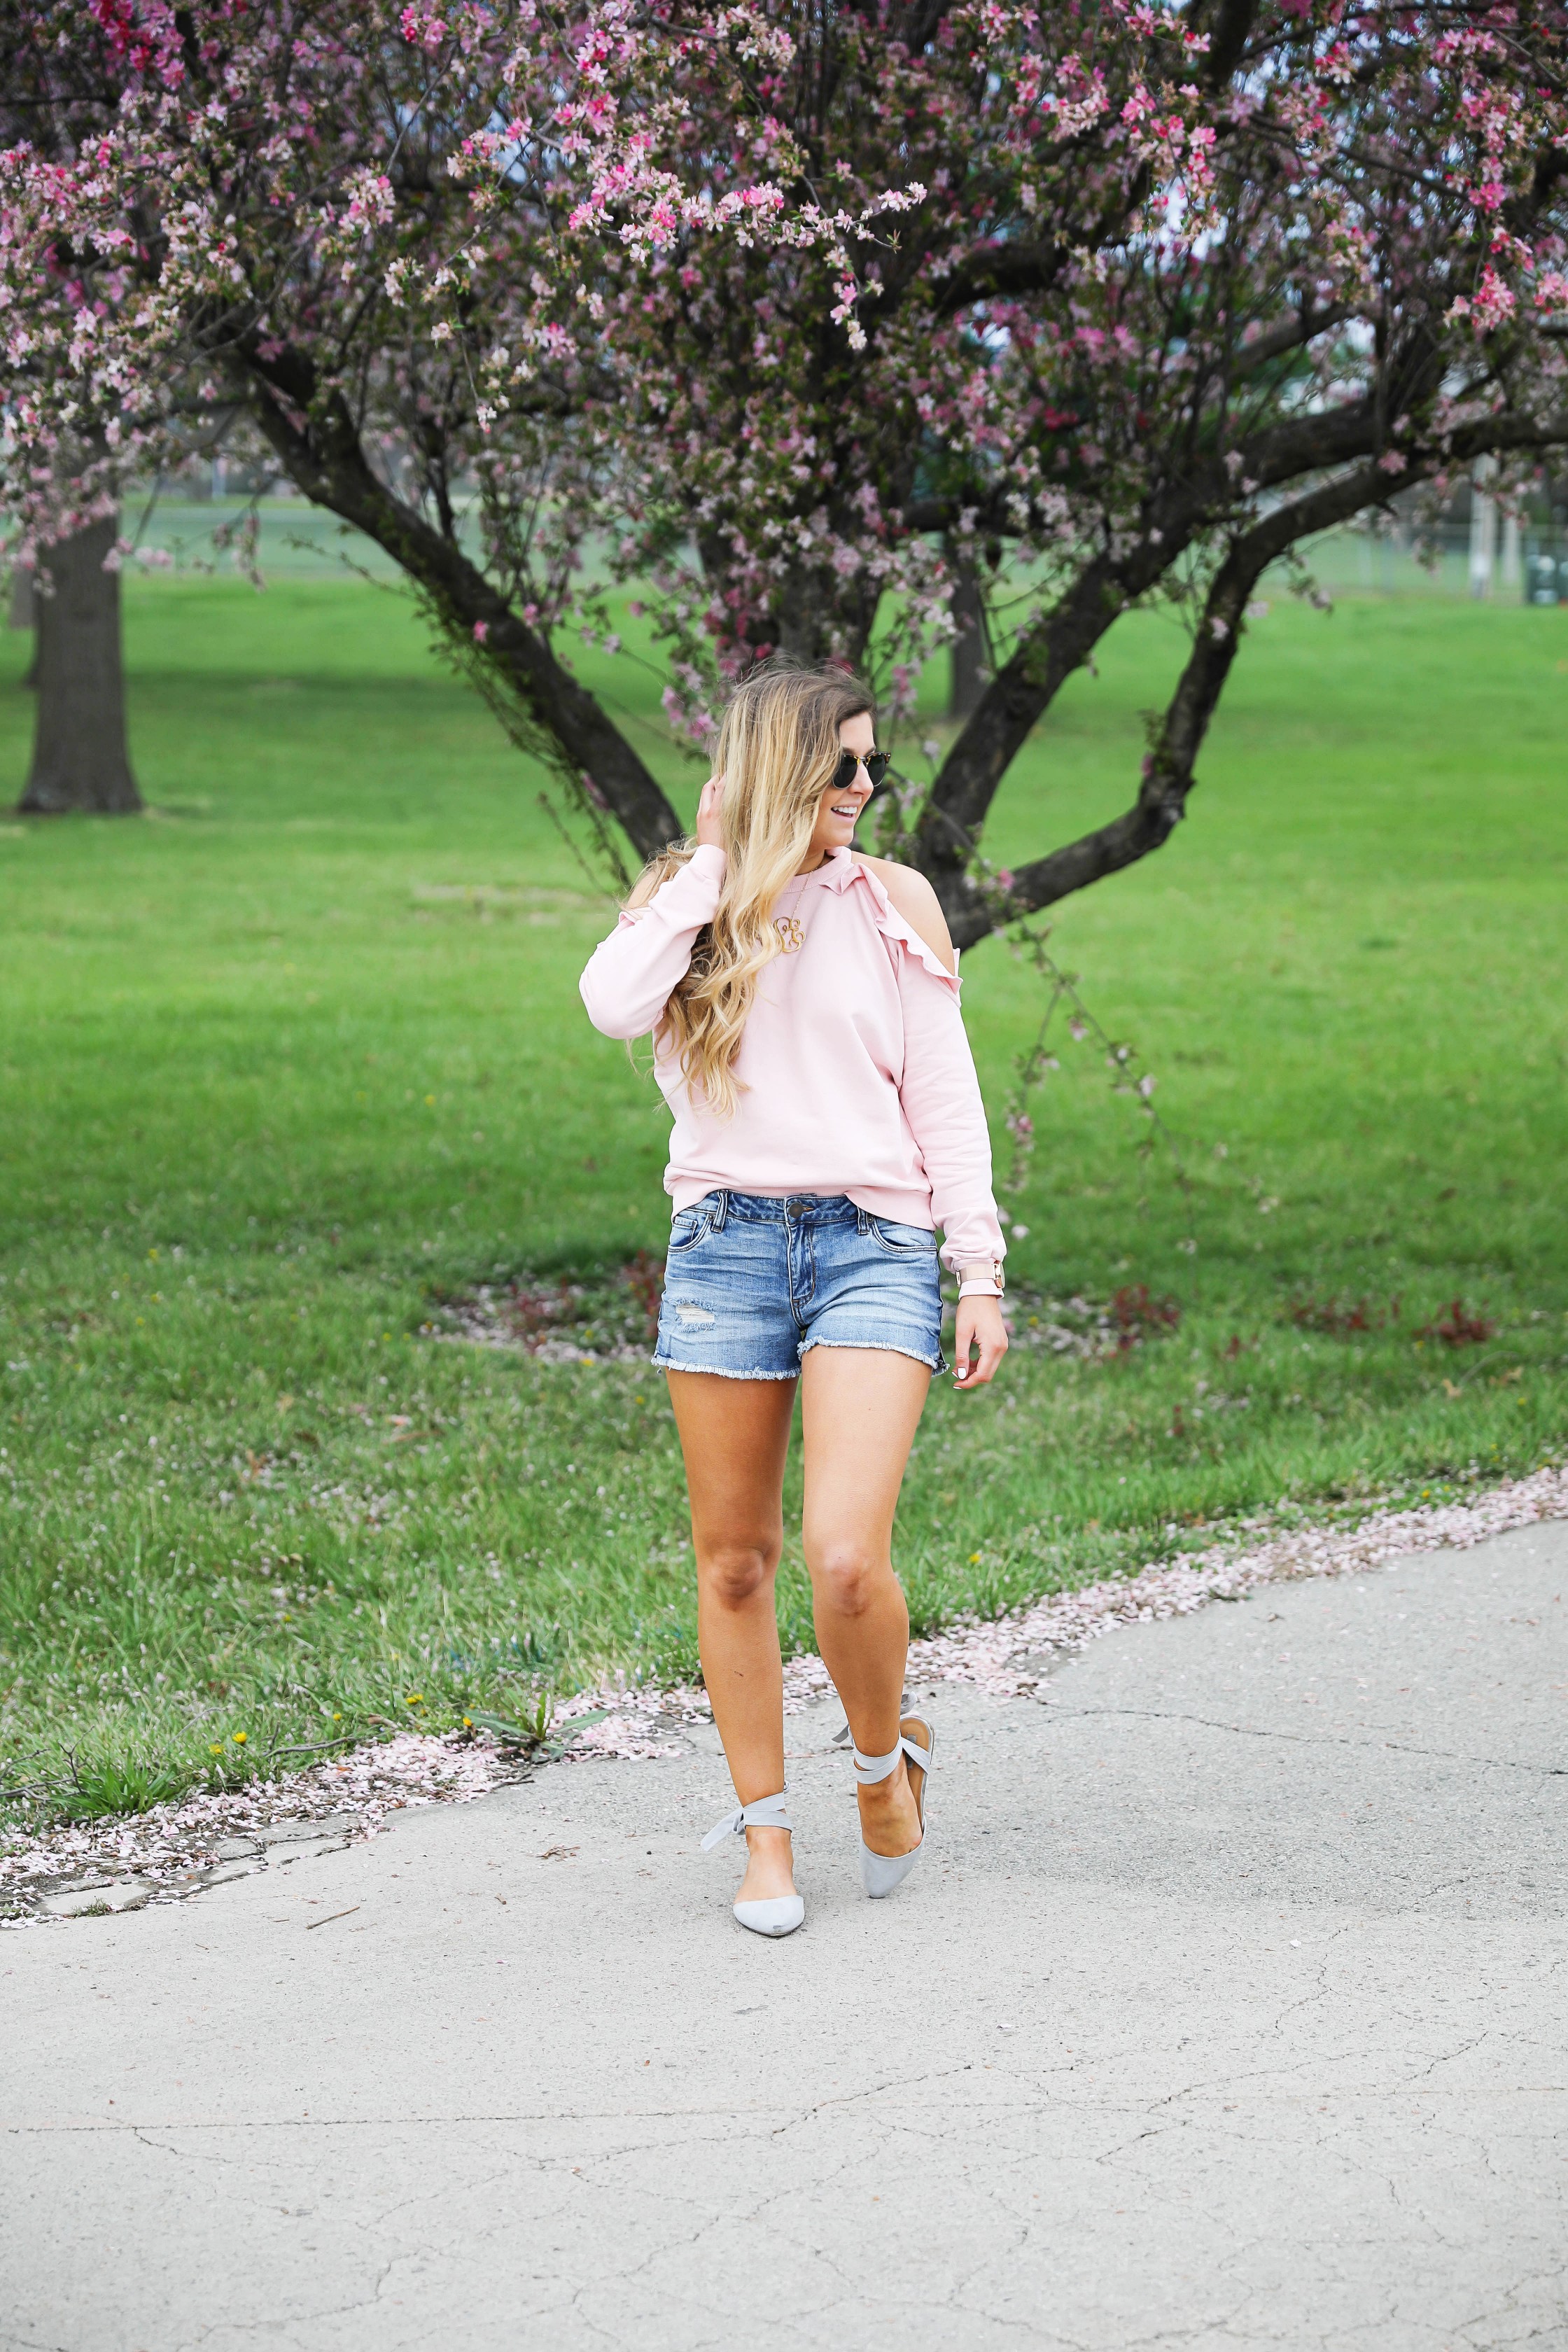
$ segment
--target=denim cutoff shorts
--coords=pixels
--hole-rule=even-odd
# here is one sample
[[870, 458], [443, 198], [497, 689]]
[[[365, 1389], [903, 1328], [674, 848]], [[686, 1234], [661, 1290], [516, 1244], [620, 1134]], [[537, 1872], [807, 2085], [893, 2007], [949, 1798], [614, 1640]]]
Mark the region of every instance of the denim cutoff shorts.
[[662, 1369], [746, 1379], [795, 1379], [805, 1352], [817, 1346], [889, 1349], [913, 1357], [937, 1373], [946, 1369], [941, 1348], [942, 1310], [936, 1235], [930, 1230], [873, 1216], [843, 1195], [774, 1198], [716, 1190], [674, 1215], [654, 1363]]

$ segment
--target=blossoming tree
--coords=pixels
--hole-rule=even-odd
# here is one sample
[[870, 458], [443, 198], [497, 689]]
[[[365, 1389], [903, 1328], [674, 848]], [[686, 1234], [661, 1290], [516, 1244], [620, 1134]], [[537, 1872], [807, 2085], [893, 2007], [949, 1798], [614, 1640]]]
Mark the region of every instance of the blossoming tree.
[[[961, 942], [1130, 863], [1164, 841], [1179, 818], [1261, 573], [1314, 534], [1493, 457], [1501, 491], [1568, 435], [1561, 321], [1568, 310], [1564, 1], [1073, 0], [1044, 13], [1006, 0], [580, 0], [563, 16], [526, 0], [46, 0], [6, 12], [0, 186], [0, 328], [7, 349], [5, 496], [26, 548], [102, 512], [126, 472], [165, 462], [205, 421], [239, 419], [303, 493], [364, 530], [398, 561], [468, 672], [599, 824], [647, 854], [680, 828], [637, 745], [571, 667], [579, 630], [610, 644], [606, 585], [637, 582], [678, 734], [700, 739], [724, 680], [770, 646], [879, 667], [892, 724], [908, 726], [919, 666], [984, 596], [994, 670], [942, 758], [889, 801], [887, 842], [932, 876]], [[1061, 685], [1131, 605], [1163, 594], [1189, 612], [1192, 650], [1121, 817], [998, 878], [984, 859], [985, 817], [1013, 759]]]

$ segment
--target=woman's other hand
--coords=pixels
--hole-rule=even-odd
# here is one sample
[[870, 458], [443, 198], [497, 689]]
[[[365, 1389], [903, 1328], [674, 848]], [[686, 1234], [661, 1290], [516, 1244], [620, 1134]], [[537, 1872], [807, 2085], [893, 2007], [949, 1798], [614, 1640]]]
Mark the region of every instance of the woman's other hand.
[[710, 779], [703, 788], [699, 801], [695, 829], [696, 838], [700, 846], [723, 846], [720, 814], [724, 780], [722, 776], [716, 776]]
[[997, 1297], [978, 1293], [959, 1299], [956, 1313], [954, 1386], [970, 1391], [993, 1380], [1010, 1344]]

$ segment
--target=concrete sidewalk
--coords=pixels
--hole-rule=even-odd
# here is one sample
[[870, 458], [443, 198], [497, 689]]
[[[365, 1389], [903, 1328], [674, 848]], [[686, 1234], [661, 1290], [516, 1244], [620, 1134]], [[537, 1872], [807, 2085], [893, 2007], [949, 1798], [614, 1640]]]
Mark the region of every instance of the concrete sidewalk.
[[1568, 1527], [1558, 1523], [1359, 1578], [1265, 1588], [1245, 1602], [1115, 1635], [1055, 1675], [1048, 1706], [940, 1689], [931, 1854], [897, 1898], [867, 1906], [853, 1875], [854, 1802], [827, 1710], [791, 1728], [806, 1930], [774, 1947], [730, 1921], [733, 1856], [699, 1857], [695, 1840], [731, 1800], [717, 1749], [657, 1763], [566, 1766], [471, 1805], [410, 1813], [384, 1839], [165, 1906], [0, 1938], [0, 2345], [69, 2352], [408, 2352], [427, 2347], [939, 2352], [1018, 2346], [1110, 2352], [1148, 2345], [1462, 2352], [1568, 2348], [1563, 2130], [1568, 2118], [1563, 1915]]

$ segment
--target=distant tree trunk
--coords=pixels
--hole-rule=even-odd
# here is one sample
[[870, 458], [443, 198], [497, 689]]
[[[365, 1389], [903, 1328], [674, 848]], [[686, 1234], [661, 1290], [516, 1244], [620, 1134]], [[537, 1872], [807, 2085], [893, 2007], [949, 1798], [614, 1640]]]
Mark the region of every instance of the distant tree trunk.
[[129, 762], [125, 731], [119, 573], [103, 568], [117, 534], [117, 519], [112, 516], [44, 551], [43, 559], [54, 593], [36, 594], [38, 701], [32, 768], [20, 808], [26, 813], [133, 813], [143, 806]]
[[8, 627], [14, 631], [26, 630], [33, 635], [27, 668], [17, 683], [23, 689], [36, 687], [37, 680], [37, 649], [36, 631], [36, 605], [33, 572], [18, 564], [13, 570], [11, 576], [8, 619]]
[[985, 613], [974, 566], [951, 552], [957, 576], [952, 608], [958, 633], [952, 645], [949, 716], [955, 720], [965, 720], [974, 712], [989, 681], [990, 652]]

